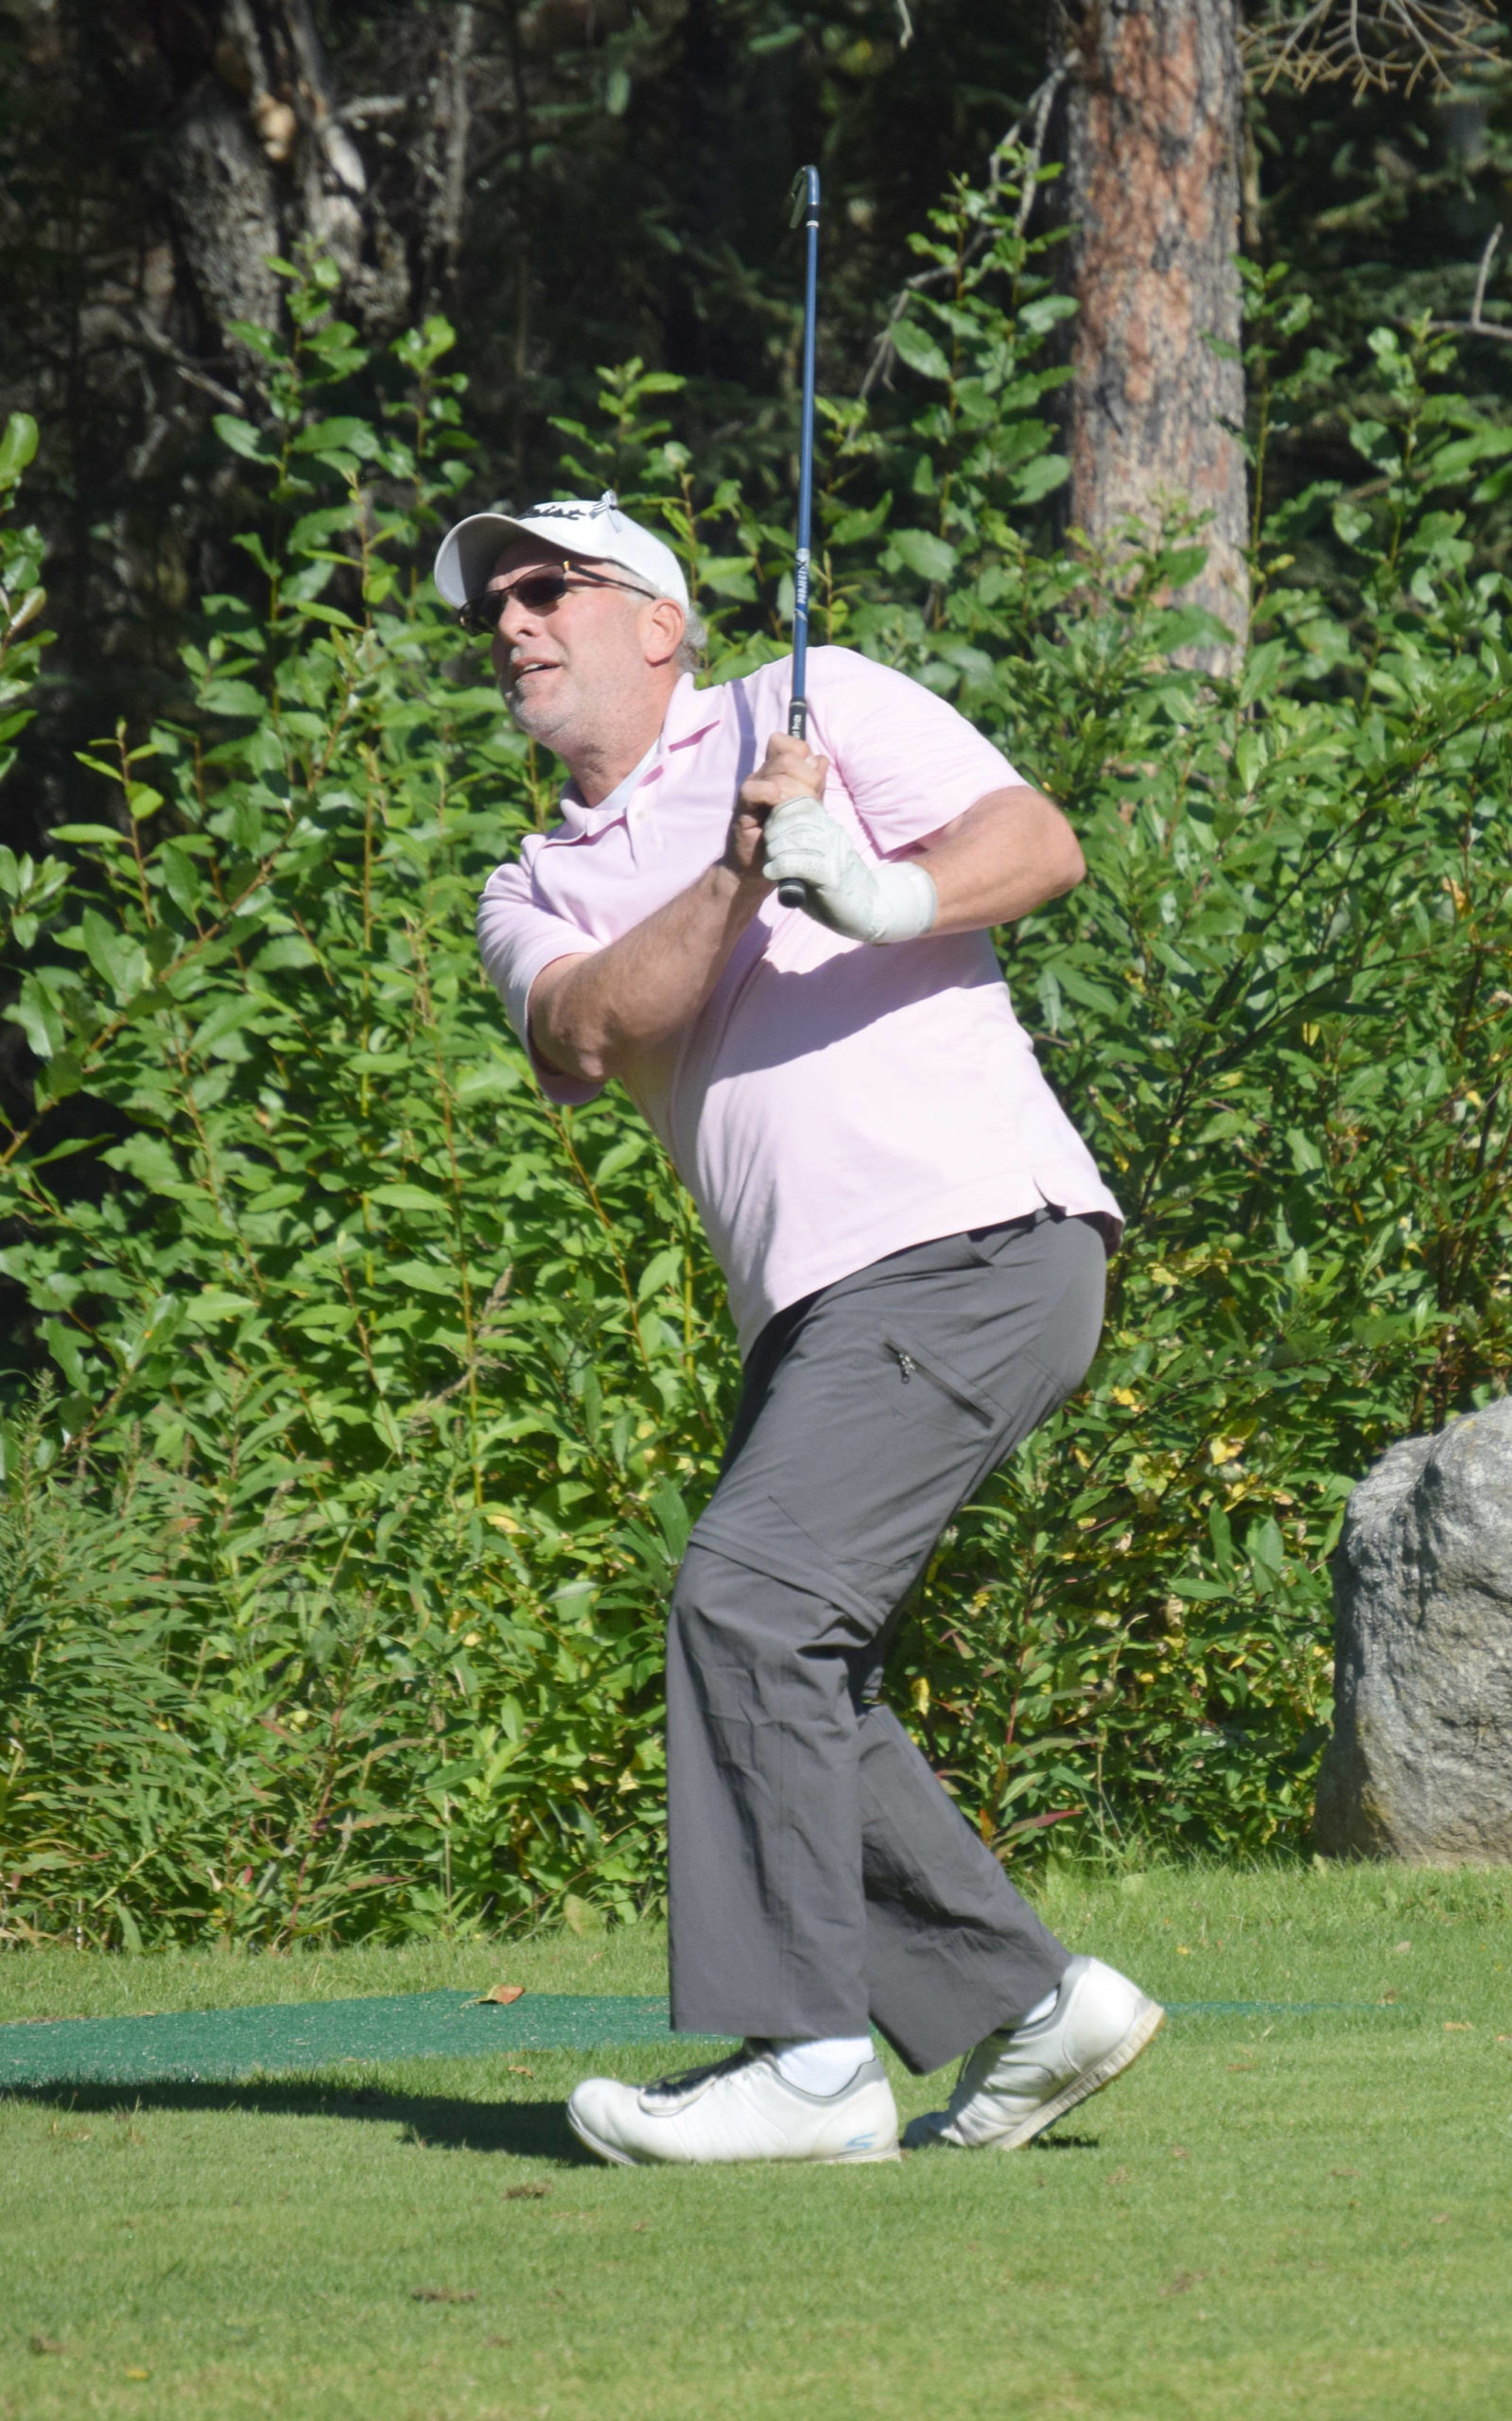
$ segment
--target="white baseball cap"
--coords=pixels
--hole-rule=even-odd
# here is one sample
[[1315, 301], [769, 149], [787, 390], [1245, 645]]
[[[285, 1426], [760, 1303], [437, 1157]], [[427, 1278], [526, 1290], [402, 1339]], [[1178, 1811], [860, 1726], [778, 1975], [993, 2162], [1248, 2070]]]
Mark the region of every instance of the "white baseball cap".
[[480, 599], [498, 556], [512, 538], [524, 534], [543, 541], [565, 554], [613, 564], [634, 575], [653, 596], [671, 598], [688, 614], [691, 610], [686, 577], [671, 547], [621, 511], [614, 491], [606, 491], [597, 502], [563, 498], [534, 504], [517, 517], [495, 512], [474, 514], [451, 528], [441, 544], [433, 571], [437, 587], [446, 601], [459, 608]]

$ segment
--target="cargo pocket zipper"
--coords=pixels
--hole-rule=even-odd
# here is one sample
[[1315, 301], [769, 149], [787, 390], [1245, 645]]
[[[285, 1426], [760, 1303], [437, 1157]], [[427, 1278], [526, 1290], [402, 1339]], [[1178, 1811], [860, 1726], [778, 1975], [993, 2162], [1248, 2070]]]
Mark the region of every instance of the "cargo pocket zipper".
[[991, 1427], [991, 1415], [960, 1387], [929, 1364], [923, 1363], [909, 1350], [890, 1339], [885, 1341], [886, 1349], [897, 1362], [902, 1384], [909, 1385], [916, 1373], [920, 1374], [939, 1392], [965, 1412], [982, 1427]]

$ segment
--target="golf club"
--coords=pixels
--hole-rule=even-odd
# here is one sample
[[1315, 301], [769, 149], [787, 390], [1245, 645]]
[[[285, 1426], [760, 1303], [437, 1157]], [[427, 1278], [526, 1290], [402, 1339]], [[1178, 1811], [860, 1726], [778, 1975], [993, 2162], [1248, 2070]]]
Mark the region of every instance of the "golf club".
[[[807, 740], [807, 663], [815, 403], [815, 337], [819, 223], [821, 193], [819, 172], [812, 165], [801, 168], [793, 180], [790, 225], [796, 227], [802, 219], [807, 232], [807, 246], [798, 517], [794, 572], [792, 681], [788, 728], [790, 736]], [[780, 884], [778, 897], [785, 907], [804, 907], [807, 888], [801, 880], [791, 880]]]

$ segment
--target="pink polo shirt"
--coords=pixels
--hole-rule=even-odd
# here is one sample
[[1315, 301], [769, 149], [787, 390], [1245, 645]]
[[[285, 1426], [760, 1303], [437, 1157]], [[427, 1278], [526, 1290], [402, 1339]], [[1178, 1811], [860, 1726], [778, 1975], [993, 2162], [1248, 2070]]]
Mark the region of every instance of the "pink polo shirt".
[[[929, 1239], [1027, 1214], [1043, 1205], [1119, 1218], [1118, 1206], [1040, 1072], [984, 932], [870, 947], [836, 935], [772, 894], [743, 935], [708, 1003], [679, 1037], [635, 1061], [622, 1078], [694, 1197], [725, 1278], [742, 1354], [780, 1308], [880, 1258]], [[551, 961], [608, 945], [686, 888], [721, 854], [738, 789], [786, 721], [791, 670], [786, 659], [703, 691], [686, 677], [671, 699], [658, 746], [606, 801], [591, 810], [568, 787], [558, 823], [489, 878], [477, 920], [483, 963], [529, 1050], [528, 1001], [533, 981]], [[946, 700], [848, 649], [826, 647], [809, 653], [809, 744], [831, 761], [824, 803], [868, 859], [903, 856], [991, 792], [1020, 782], [1009, 763]], [[557, 1073], [531, 1053], [537, 1077], [549, 1099], [581, 1105], [601, 1088]]]

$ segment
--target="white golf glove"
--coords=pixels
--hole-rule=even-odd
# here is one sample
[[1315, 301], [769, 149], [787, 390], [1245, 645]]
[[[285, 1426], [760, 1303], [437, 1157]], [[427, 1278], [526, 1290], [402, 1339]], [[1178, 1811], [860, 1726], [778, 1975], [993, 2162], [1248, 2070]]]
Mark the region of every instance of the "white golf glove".
[[764, 829], [764, 877], [774, 883], [796, 880], [806, 884], [806, 912], [830, 929], [848, 937], [875, 945], [916, 938], [931, 930], [939, 909], [933, 880], [917, 862], [866, 862], [820, 801], [806, 793], [785, 800], [768, 815]]

